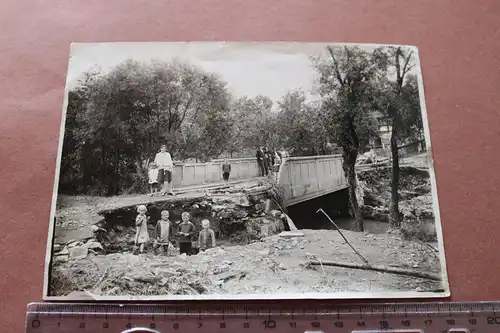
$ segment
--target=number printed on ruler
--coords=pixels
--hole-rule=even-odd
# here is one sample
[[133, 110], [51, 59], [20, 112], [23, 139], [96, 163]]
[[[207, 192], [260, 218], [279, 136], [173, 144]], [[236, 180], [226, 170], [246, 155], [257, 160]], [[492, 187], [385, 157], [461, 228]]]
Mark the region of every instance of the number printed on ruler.
[[500, 302], [476, 302], [474, 303], [402, 303], [350, 305], [330, 307], [302, 308], [284, 308], [259, 306], [227, 308], [201, 306], [179, 307], [171, 305], [140, 305], [39, 303], [29, 304], [26, 323], [26, 332], [49, 333], [63, 332], [67, 333], [80, 332], [121, 332], [141, 328], [156, 332], [250, 332], [254, 333], [265, 332], [322, 332], [377, 333], [381, 332], [414, 333], [497, 333], [500, 328]]

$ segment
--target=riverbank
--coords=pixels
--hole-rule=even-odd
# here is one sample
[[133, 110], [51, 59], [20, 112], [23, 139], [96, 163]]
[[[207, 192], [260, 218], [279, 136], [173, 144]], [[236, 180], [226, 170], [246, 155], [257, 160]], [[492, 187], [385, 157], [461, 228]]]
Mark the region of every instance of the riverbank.
[[[266, 206], [266, 198], [249, 195], [248, 188], [263, 185], [257, 183], [211, 193], [199, 192], [182, 196], [152, 199], [146, 196], [106, 198], [61, 196], [57, 206], [55, 241], [51, 272], [50, 296], [62, 296], [77, 292], [87, 295], [106, 296], [240, 294], [329, 292], [442, 291], [441, 281], [360, 269], [307, 265], [312, 260], [354, 263], [362, 263], [336, 230], [300, 230], [292, 237], [280, 234], [286, 228], [280, 218], [281, 212]], [[192, 256], [179, 255], [178, 247], [170, 249], [168, 253], [154, 255], [150, 243], [146, 248], [146, 253], [138, 255], [133, 253], [135, 206], [139, 202], [148, 202], [148, 212], [152, 217], [149, 229], [151, 239], [155, 237], [154, 225], [163, 209], [170, 210], [172, 221], [177, 221], [183, 211], [189, 211], [198, 230], [202, 219], [210, 219], [217, 236], [218, 247]], [[373, 265], [404, 269], [423, 273], [440, 274], [440, 264], [435, 243], [424, 243], [416, 239], [411, 241], [405, 235], [388, 233], [383, 230], [359, 233], [346, 230], [344, 234], [352, 245]], [[374, 178], [360, 177], [372, 188], [366, 193], [376, 199], [387, 199], [387, 174], [377, 181], [380, 171], [368, 174]], [[410, 196], [404, 200], [420, 200], [423, 194]], [[337, 220], [341, 228], [348, 226], [349, 221]], [[404, 180], [404, 184], [420, 184], [419, 175], [416, 182]], [[372, 200], [371, 204], [385, 202]]]
[[[404, 237], [408, 239], [415, 239], [433, 242], [437, 240], [437, 236], [435, 226], [435, 220], [430, 178], [428, 169], [414, 166], [402, 166], [400, 170], [399, 203], [399, 207], [401, 219], [401, 232]], [[365, 170], [358, 173], [360, 192], [363, 196], [363, 205], [362, 207], [363, 217], [370, 220], [386, 222], [389, 222], [391, 199], [391, 168], [372, 168], [374, 169]]]

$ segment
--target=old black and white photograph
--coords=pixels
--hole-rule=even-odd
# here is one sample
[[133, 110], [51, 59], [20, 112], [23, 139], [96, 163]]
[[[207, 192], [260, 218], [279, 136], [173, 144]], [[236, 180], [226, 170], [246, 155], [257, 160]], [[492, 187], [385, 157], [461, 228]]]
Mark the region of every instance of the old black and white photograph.
[[67, 76], [48, 242], [44, 294], [45, 300], [314, 299], [449, 297], [449, 290], [423, 82], [418, 49], [413, 46], [362, 44], [259, 42], [183, 42], [119, 43], [72, 43]]

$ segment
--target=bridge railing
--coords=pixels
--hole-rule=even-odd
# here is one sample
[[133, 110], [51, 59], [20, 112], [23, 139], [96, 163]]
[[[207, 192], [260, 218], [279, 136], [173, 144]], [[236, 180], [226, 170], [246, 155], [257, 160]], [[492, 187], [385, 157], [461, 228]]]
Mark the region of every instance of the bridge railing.
[[342, 159], [341, 155], [326, 155], [324, 156], [293, 157], [285, 159], [280, 169], [278, 176], [278, 182], [284, 190], [285, 203], [292, 204], [300, 202], [345, 188], [347, 187], [347, 182], [342, 167]]
[[[342, 167], [342, 155], [326, 155], [322, 156], [292, 157], [284, 159], [277, 177], [278, 182], [284, 189], [285, 202], [291, 204], [303, 201], [345, 188], [347, 184]], [[213, 183], [222, 182], [222, 168], [223, 160], [215, 160], [205, 163], [185, 163], [174, 161], [173, 184], [175, 188], [209, 184]], [[259, 177], [259, 167], [256, 158], [240, 158], [236, 159], [228, 159], [232, 169], [230, 180], [244, 180]]]
[[[222, 174], [222, 167], [224, 160], [218, 159], [205, 163], [185, 163], [174, 161], [174, 168], [172, 178], [173, 187], [181, 187], [214, 183], [223, 181]], [[259, 169], [256, 158], [240, 158], [238, 159], [228, 159], [228, 161], [231, 165], [231, 173], [230, 180], [240, 180], [253, 178], [259, 176]]]

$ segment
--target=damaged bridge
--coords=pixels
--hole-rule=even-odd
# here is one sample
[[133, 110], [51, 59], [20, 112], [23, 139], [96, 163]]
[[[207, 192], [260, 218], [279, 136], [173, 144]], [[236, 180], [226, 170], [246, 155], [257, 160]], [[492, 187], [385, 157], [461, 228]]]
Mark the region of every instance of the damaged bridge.
[[[326, 155], [321, 156], [292, 157], [284, 160], [276, 177], [278, 183], [284, 190], [284, 200], [286, 205], [290, 206], [348, 188], [348, 185], [342, 169], [342, 155]], [[173, 175], [173, 185], [182, 192], [197, 191], [202, 189], [220, 186], [222, 160], [215, 160], [207, 163], [176, 163]], [[259, 168], [255, 158], [229, 159], [232, 168], [231, 182], [236, 183], [255, 180], [259, 179]]]
[[289, 206], [320, 197], [335, 192], [348, 188], [348, 184], [342, 168], [342, 157], [339, 155], [326, 155], [324, 156], [294, 157], [286, 159], [282, 165], [278, 174], [278, 183], [285, 189], [284, 197], [286, 205]]

